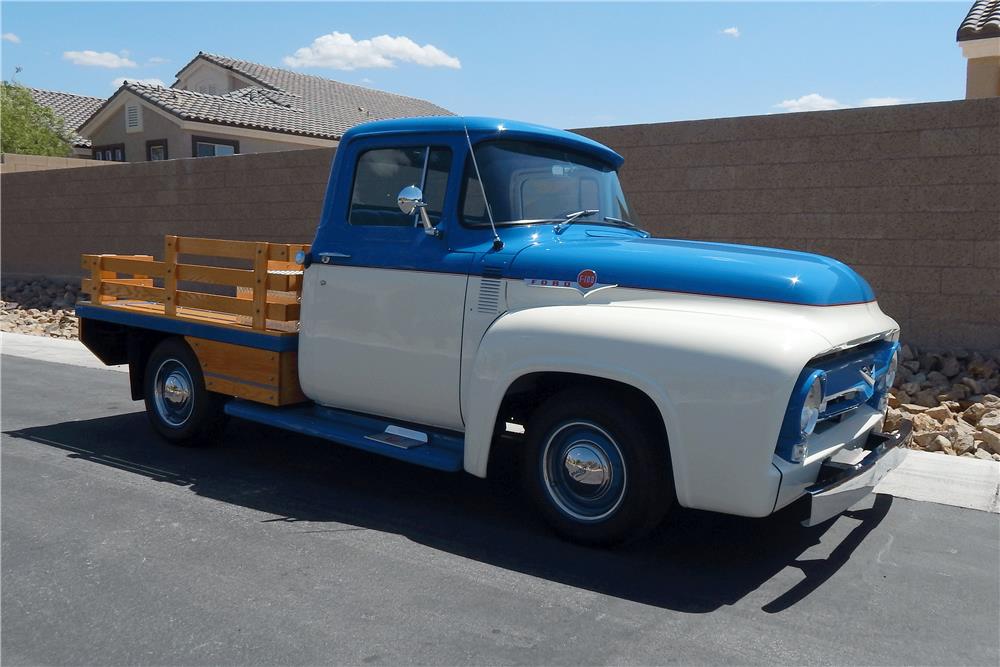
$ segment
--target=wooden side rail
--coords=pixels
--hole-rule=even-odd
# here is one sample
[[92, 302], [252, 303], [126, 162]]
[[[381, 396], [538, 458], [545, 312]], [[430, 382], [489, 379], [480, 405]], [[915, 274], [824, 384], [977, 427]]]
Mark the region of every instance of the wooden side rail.
[[[162, 304], [166, 316], [185, 317], [178, 309], [186, 308], [223, 313], [249, 319], [245, 324], [254, 329], [286, 328], [267, 324], [294, 322], [299, 319], [302, 273], [288, 273], [301, 269], [291, 261], [299, 250], [309, 250], [309, 245], [238, 241], [166, 236], [164, 261], [155, 261], [151, 255], [82, 255], [82, 267], [90, 272], [90, 277], [82, 280], [82, 290], [90, 294], [93, 302], [103, 304], [136, 301]], [[240, 269], [178, 261], [180, 256], [192, 256], [250, 260], [252, 269]], [[237, 296], [226, 296], [205, 292], [181, 290], [177, 287], [179, 281], [234, 287], [240, 292]], [[154, 286], [154, 279], [161, 279], [163, 287]]]

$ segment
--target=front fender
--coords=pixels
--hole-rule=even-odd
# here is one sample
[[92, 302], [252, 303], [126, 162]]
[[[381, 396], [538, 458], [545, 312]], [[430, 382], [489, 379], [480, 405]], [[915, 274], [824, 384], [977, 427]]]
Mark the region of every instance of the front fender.
[[772, 512], [779, 478], [771, 460], [783, 416], [796, 378], [807, 361], [830, 345], [813, 331], [717, 313], [683, 312], [608, 304], [588, 304], [541, 307], [507, 313], [492, 325], [481, 342], [463, 397], [467, 425], [464, 468], [473, 475], [485, 477], [495, 419], [508, 387], [523, 374], [551, 371], [590, 375], [625, 383], [645, 393], [656, 404], [666, 427], [678, 500], [684, 506], [760, 517]]

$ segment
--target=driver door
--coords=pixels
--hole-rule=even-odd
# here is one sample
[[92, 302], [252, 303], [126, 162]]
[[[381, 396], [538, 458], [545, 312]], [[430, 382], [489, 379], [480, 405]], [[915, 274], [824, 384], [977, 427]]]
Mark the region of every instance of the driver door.
[[415, 215], [401, 213], [395, 201], [400, 190], [413, 184], [421, 188], [429, 217], [435, 226], [444, 224], [444, 203], [452, 168], [452, 151], [446, 147], [420, 146], [377, 147], [358, 154], [351, 200], [343, 233], [337, 232], [339, 246], [317, 254], [305, 274], [299, 350], [299, 375], [304, 392], [316, 402], [329, 406], [455, 430], [462, 430], [459, 387], [463, 314], [471, 253], [452, 252], [445, 238], [427, 235]]

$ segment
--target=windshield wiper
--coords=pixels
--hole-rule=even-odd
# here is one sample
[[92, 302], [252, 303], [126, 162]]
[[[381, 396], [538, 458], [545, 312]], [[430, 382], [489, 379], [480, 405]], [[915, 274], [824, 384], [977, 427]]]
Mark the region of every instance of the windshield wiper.
[[595, 215], [600, 211], [596, 209], [585, 209], [565, 215], [565, 219], [554, 226], [553, 230], [557, 235], [561, 233], [578, 219], [584, 217]]
[[634, 224], [629, 221], [623, 219], [610, 216], [605, 216], [604, 221], [623, 225], [635, 229], [639, 228]]

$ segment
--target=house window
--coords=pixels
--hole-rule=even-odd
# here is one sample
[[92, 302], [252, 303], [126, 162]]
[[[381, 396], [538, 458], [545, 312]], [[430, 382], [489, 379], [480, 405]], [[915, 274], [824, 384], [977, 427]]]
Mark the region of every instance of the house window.
[[124, 144], [114, 144], [116, 145], [96, 146], [92, 148], [93, 160], [114, 161], [125, 162], [125, 149]]
[[239, 142], [227, 140], [195, 136], [192, 139], [192, 157], [207, 157], [233, 155], [239, 152]]
[[146, 157], [147, 161], [155, 161], [168, 160], [167, 139], [157, 139], [155, 140], [150, 140], [146, 142]]
[[125, 112], [125, 128], [127, 133], [132, 133], [141, 132], [143, 128], [142, 107], [137, 104], [127, 104]]

